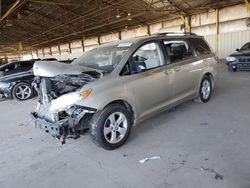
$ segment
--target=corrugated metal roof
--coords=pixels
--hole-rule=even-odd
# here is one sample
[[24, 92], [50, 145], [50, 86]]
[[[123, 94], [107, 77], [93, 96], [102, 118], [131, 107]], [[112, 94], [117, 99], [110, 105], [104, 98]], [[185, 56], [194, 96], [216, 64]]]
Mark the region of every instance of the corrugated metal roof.
[[[17, 6], [13, 7], [7, 16], [0, 21], [0, 52], [16, 52], [22, 50], [18, 44], [21, 42], [23, 50], [30, 50], [63, 42], [90, 36], [98, 35], [124, 29], [126, 27], [134, 27], [140, 24], [147, 25], [161, 19], [169, 19], [177, 17], [181, 15], [192, 15], [207, 11], [212, 8], [222, 7], [242, 3], [242, 0], [63, 0], [17, 0]], [[1, 0], [3, 2], [8, 0]]]

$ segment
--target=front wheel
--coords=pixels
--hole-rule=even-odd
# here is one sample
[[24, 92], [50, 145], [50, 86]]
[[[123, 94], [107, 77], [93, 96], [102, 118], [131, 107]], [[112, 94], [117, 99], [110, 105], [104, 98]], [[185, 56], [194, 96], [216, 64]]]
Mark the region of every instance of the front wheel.
[[229, 66], [228, 68], [229, 72], [237, 72], [237, 68], [235, 67], [233, 67]]
[[91, 137], [94, 143], [95, 143], [103, 148], [107, 150], [111, 150], [115, 149], [119, 147], [125, 143], [129, 135], [131, 128], [132, 123], [130, 111], [124, 106], [119, 104], [112, 104], [108, 106], [103, 110], [98, 112], [92, 117], [91, 124]]
[[205, 75], [202, 80], [200, 85], [199, 92], [199, 96], [197, 100], [195, 100], [201, 103], [206, 103], [210, 100], [212, 92], [212, 84], [211, 79], [209, 75]]

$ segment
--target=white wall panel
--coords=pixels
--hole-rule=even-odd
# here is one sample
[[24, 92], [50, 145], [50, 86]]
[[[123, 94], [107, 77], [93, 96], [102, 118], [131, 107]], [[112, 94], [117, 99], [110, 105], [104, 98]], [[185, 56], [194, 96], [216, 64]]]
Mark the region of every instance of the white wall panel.
[[250, 41], [250, 30], [246, 31], [244, 31], [225, 33], [219, 34], [219, 47], [218, 45], [219, 54], [218, 54], [220, 58], [225, 58], [231, 53], [235, 51], [235, 49], [242, 47], [245, 43]]
[[110, 42], [114, 41], [119, 40], [119, 33], [111, 33], [113, 34], [109, 34], [100, 36], [100, 40], [101, 44]]
[[212, 51], [215, 52], [216, 39], [216, 35], [208, 35], [203, 37], [205, 38], [205, 39], [208, 43]]

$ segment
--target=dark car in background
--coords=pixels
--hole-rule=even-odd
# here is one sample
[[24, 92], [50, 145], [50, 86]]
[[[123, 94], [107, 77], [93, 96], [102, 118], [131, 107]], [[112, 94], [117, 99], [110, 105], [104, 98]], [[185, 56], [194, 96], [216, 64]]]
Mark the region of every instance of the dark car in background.
[[58, 61], [57, 59], [53, 58], [49, 58], [45, 59], [35, 59], [27, 61], [19, 61], [11, 63], [6, 64], [2, 66], [0, 66], [0, 99], [4, 99], [9, 98], [16, 99], [22, 101], [27, 100], [33, 97], [35, 93], [34, 94], [35, 91], [32, 85], [33, 79], [34, 79], [33, 70], [33, 65], [36, 61], [40, 61], [42, 62], [44, 61], [53, 63], [54, 62], [58, 62], [70, 64], [73, 60], [66, 60]]
[[234, 72], [236, 72], [238, 70], [250, 70], [250, 42], [248, 42], [239, 49], [236, 49], [236, 52], [229, 55], [226, 60], [227, 60], [227, 64], [229, 71]]
[[17, 73], [25, 72], [29, 70], [32, 70], [33, 66], [33, 65], [36, 60], [30, 60], [28, 61], [19, 61], [6, 64], [5, 64], [1, 66], [0, 67], [0, 77], [9, 75]]
[[23, 101], [32, 98], [34, 94], [34, 90], [32, 87], [32, 82], [34, 77], [32, 67], [33, 69], [33, 65], [36, 60], [31, 60], [27, 61], [19, 61], [7, 64], [0, 67], [0, 99], [8, 98], [12, 98]]
[[1, 79], [0, 77], [0, 99], [11, 98], [13, 98], [22, 101], [27, 100], [33, 97], [34, 95], [34, 90], [32, 86], [32, 82], [34, 77], [33, 72], [21, 72], [23, 73], [18, 73], [2, 77]]

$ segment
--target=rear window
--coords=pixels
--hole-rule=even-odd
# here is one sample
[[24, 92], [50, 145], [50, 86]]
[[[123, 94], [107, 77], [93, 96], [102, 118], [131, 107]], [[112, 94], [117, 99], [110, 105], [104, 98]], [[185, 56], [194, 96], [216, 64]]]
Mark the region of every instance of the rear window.
[[194, 49], [198, 55], [209, 54], [211, 53], [210, 47], [207, 44], [203, 39], [197, 38], [193, 38], [189, 39]]

